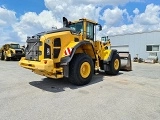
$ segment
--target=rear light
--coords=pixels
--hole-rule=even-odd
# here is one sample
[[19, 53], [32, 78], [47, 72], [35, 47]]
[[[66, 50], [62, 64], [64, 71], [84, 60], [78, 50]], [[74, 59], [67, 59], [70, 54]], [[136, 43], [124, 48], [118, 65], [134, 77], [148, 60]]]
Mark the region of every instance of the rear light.
[[41, 55], [42, 55], [42, 51], [39, 51], [38, 54]]
[[47, 64], [47, 60], [44, 60], [44, 64]]

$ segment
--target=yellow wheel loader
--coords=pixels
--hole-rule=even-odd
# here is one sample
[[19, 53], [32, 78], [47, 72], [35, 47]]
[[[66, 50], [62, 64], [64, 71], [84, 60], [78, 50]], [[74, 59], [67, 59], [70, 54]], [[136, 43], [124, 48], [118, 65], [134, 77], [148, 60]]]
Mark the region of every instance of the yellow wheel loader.
[[24, 51], [21, 49], [19, 44], [12, 43], [10, 44], [5, 44], [1, 47], [0, 52], [0, 59], [3, 60], [8, 61], [12, 59], [19, 59], [20, 61], [21, 57], [25, 57]]
[[[129, 51], [117, 51], [120, 57], [121, 63], [121, 65], [120, 70], [131, 71], [132, 71], [132, 67], [131, 54], [130, 55]], [[107, 49], [111, 49], [111, 42], [109, 38], [108, 40], [108, 36], [103, 36], [102, 38], [101, 36], [101, 40], [105, 45], [106, 47], [107, 45]]]
[[83, 85], [87, 84], [91, 81], [93, 74], [101, 70], [103, 70], [106, 74], [117, 75], [119, 72], [121, 65], [120, 57], [116, 50], [111, 50], [101, 41], [96, 40], [96, 27], [98, 26], [100, 31], [102, 29], [101, 25], [91, 20], [83, 18], [76, 21], [69, 21], [63, 16], [63, 26], [62, 28], [46, 32], [39, 33], [33, 36], [27, 37], [27, 46], [25, 50], [25, 57], [22, 57], [20, 61], [19, 60], [19, 65], [24, 68], [31, 70], [36, 74], [48, 77], [49, 78], [53, 78], [57, 79], [66, 77], [72, 83], [76, 85]]

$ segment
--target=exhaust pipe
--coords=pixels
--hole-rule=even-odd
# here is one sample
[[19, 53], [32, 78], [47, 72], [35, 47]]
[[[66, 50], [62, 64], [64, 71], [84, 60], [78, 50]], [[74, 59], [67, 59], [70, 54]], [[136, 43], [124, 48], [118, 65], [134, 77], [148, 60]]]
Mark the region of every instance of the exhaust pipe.
[[120, 57], [121, 62], [121, 66], [120, 70], [121, 70], [124, 71], [122, 70], [128, 71], [132, 71], [132, 67], [131, 56], [129, 52], [119, 52], [118, 50], [118, 53]]

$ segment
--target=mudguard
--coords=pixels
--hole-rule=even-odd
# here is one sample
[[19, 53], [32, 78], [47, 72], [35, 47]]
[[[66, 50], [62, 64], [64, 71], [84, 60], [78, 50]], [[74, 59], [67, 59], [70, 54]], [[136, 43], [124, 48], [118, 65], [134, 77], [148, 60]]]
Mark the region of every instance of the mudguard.
[[96, 54], [95, 54], [93, 46], [91, 42], [87, 41], [82, 41], [80, 42], [76, 44], [75, 43], [75, 47], [74, 45], [72, 51], [70, 55], [62, 58], [60, 63], [62, 64], [60, 65], [65, 65], [70, 62], [74, 55], [76, 51], [80, 46], [88, 44], [88, 46], [89, 44], [92, 48], [91, 52], [92, 51], [94, 55], [94, 58], [92, 59], [96, 59]]
[[103, 63], [109, 63], [107, 62], [111, 61], [113, 54], [116, 54], [117, 52], [118, 51], [114, 49], [112, 50], [111, 51], [109, 57], [107, 59], [103, 60]]
[[110, 50], [110, 54], [109, 54], [108, 58], [100, 61], [100, 65], [101, 69], [106, 71], [110, 71], [109, 62], [111, 61], [114, 54], [117, 54], [117, 50], [113, 49], [114, 50]]
[[87, 41], [80, 41], [82, 42], [77, 42], [79, 43], [75, 44], [75, 46], [73, 46], [72, 51], [70, 55], [62, 58], [60, 64], [63, 68], [63, 73], [65, 77], [69, 77], [69, 63], [72, 59], [77, 49], [83, 45], [90, 45], [92, 49], [90, 50], [92, 51], [94, 55], [93, 59], [96, 59], [96, 54], [95, 54], [93, 46], [91, 42]]

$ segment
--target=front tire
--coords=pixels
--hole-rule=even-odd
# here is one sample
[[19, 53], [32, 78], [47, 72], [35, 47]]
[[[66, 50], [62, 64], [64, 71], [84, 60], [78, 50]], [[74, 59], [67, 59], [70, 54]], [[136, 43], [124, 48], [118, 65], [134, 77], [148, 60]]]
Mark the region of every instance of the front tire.
[[114, 54], [113, 54], [112, 58], [109, 64], [109, 65], [110, 70], [108, 71], [104, 71], [107, 73], [105, 74], [113, 75], [117, 75], [119, 72], [121, 64], [120, 58], [118, 54], [116, 53]]
[[94, 64], [92, 58], [86, 54], [82, 53], [78, 54], [75, 54], [73, 58], [70, 63], [69, 68], [69, 81], [73, 84], [78, 85], [78, 86], [87, 84], [91, 81], [94, 71]]

